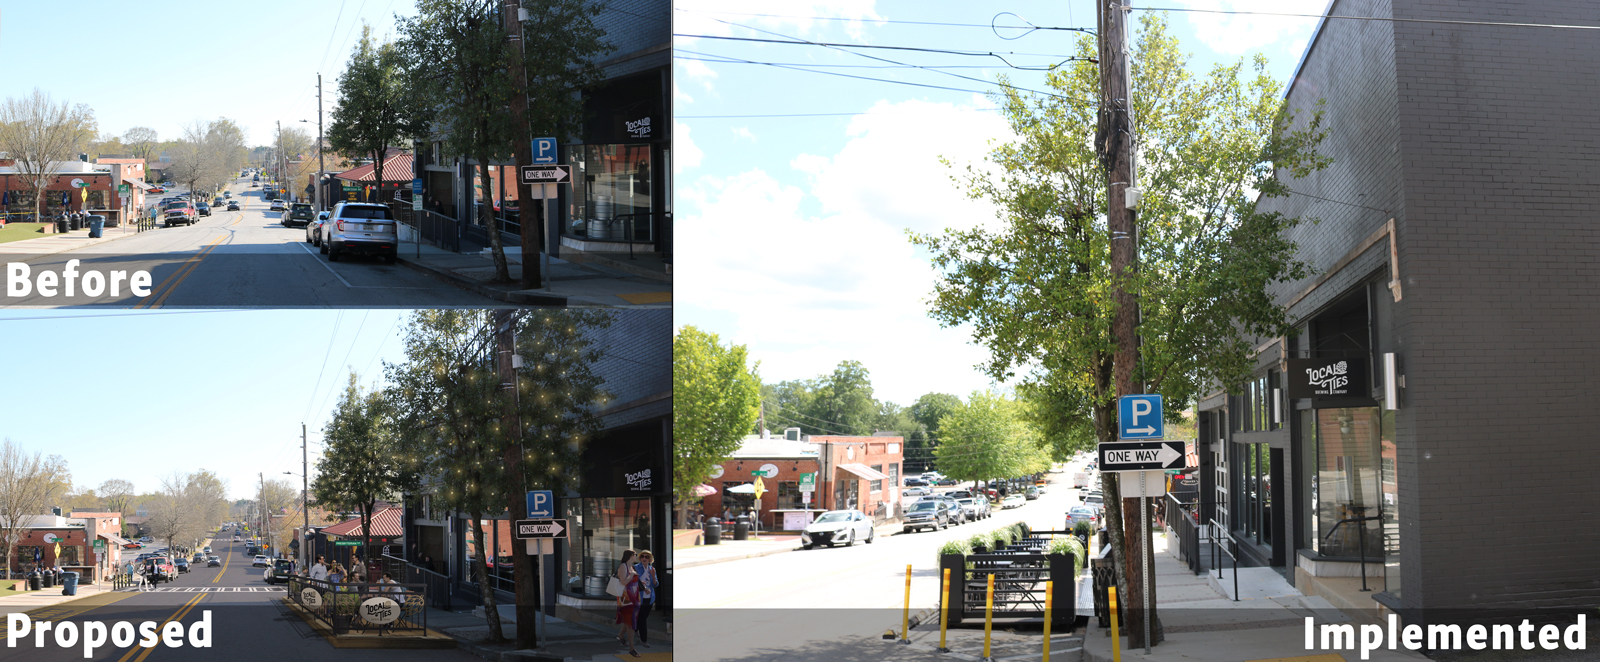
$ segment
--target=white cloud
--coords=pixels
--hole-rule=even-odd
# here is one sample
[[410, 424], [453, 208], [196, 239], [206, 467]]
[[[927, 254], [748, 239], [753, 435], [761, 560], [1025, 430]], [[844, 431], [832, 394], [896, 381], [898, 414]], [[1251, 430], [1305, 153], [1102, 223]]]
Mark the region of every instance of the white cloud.
[[[736, 329], [713, 329], [726, 339], [749, 346], [767, 381], [813, 377], [828, 371], [841, 360], [861, 360], [871, 369], [880, 398], [907, 404], [930, 389], [962, 394], [987, 385], [989, 380], [970, 368], [985, 358], [985, 351], [968, 343], [968, 330], [941, 328], [927, 316], [925, 303], [938, 277], [923, 254], [907, 240], [906, 228], [923, 233], [946, 227], [970, 227], [994, 217], [987, 205], [965, 199], [937, 159], [942, 154], [958, 164], [980, 161], [988, 139], [1009, 135], [1002, 119], [991, 113], [965, 111], [952, 105], [913, 101], [896, 104], [881, 103], [849, 124], [847, 144], [834, 156], [800, 154], [790, 164], [805, 178], [809, 191], [757, 168], [727, 177], [703, 177], [679, 189], [680, 209], [695, 211], [680, 216], [676, 285], [696, 306], [732, 314]], [[811, 217], [800, 212], [808, 196], [814, 197], [824, 214]]]
[[676, 122], [674, 129], [674, 172], [680, 172], [684, 169], [697, 167], [701, 164], [703, 157], [703, 152], [693, 141], [690, 134], [690, 126], [681, 122]]
[[747, 139], [752, 142], [757, 142], [757, 137], [746, 127], [741, 126], [730, 129], [734, 135], [739, 138]]
[[[1219, 54], [1239, 55], [1258, 50], [1269, 45], [1280, 44], [1302, 49], [1317, 23], [1315, 18], [1184, 12], [1200, 41]], [[1328, 6], [1327, 0], [1178, 0], [1179, 4], [1190, 8], [1248, 12], [1264, 12], [1286, 14], [1321, 14]]]

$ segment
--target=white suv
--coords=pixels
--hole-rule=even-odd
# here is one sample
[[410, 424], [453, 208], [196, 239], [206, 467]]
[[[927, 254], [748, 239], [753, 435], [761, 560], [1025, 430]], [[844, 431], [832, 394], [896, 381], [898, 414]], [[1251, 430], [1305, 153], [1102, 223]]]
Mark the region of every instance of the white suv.
[[374, 203], [344, 202], [335, 205], [321, 229], [322, 243], [322, 252], [327, 254], [330, 261], [336, 261], [345, 253], [360, 253], [377, 255], [392, 263], [396, 261], [398, 253], [397, 224], [389, 207]]

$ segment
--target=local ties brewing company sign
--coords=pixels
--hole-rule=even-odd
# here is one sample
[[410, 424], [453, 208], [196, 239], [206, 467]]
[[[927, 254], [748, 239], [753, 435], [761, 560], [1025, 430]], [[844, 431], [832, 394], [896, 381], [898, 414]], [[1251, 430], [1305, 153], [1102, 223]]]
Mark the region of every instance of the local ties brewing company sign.
[[1338, 358], [1334, 359], [1288, 359], [1288, 395], [1290, 399], [1340, 397], [1369, 397], [1365, 359]]

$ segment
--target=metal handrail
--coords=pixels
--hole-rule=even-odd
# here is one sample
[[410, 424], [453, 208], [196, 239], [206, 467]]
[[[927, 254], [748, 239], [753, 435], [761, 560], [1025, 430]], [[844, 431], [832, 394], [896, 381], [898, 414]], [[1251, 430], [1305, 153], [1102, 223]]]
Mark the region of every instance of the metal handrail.
[[[1362, 579], [1362, 585], [1361, 592], [1370, 592], [1366, 580], [1365, 567], [1366, 563], [1365, 550], [1365, 526], [1357, 526], [1358, 536], [1358, 551], [1360, 572]], [[1377, 520], [1381, 520], [1381, 515], [1340, 519], [1329, 531], [1324, 537], [1324, 542], [1335, 533], [1344, 523], [1356, 523]]]
[[1219, 579], [1223, 579], [1221, 567], [1217, 563], [1217, 554], [1218, 548], [1216, 531], [1220, 530], [1227, 536], [1231, 549], [1224, 548], [1222, 551], [1232, 560], [1234, 575], [1234, 590], [1233, 601], [1239, 601], [1238, 574], [1238, 556], [1237, 541], [1232, 533], [1212, 518], [1209, 522], [1209, 526], [1213, 529], [1211, 533], [1213, 552], [1213, 566], [1218, 570]]

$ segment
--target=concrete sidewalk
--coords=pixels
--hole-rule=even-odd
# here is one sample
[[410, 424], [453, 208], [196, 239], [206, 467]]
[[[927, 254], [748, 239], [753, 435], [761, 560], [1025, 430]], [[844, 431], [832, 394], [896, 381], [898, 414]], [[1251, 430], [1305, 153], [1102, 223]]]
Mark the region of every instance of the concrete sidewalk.
[[542, 306], [640, 308], [670, 308], [672, 300], [672, 281], [640, 275], [644, 268], [629, 269], [629, 265], [607, 258], [588, 256], [581, 262], [550, 258], [549, 288], [520, 289], [522, 253], [514, 246], [505, 251], [512, 283], [494, 283], [494, 261], [489, 253], [453, 253], [432, 246], [407, 242], [401, 245], [399, 261], [407, 266], [428, 273], [475, 293], [509, 303]]
[[[1142, 648], [1129, 650], [1126, 636], [1118, 637], [1122, 659], [1170, 662], [1201, 660], [1227, 660], [1248, 661], [1344, 654], [1346, 659], [1355, 659], [1359, 651], [1306, 650], [1304, 619], [1311, 616], [1316, 624], [1359, 624], [1322, 597], [1302, 595], [1271, 568], [1241, 568], [1237, 576], [1239, 600], [1233, 600], [1234, 575], [1230, 567], [1219, 579], [1215, 570], [1198, 576], [1167, 550], [1167, 536], [1158, 533], [1152, 540], [1156, 553], [1152, 569], [1157, 585], [1157, 603], [1166, 638], [1147, 655]], [[1110, 631], [1092, 620], [1083, 641], [1083, 659], [1087, 662], [1106, 662], [1112, 659]], [[1385, 662], [1424, 660], [1428, 658], [1411, 651], [1372, 650], [1370, 659]]]
[[652, 629], [650, 647], [638, 645], [639, 659], [627, 654], [627, 647], [616, 639], [616, 627], [572, 622], [546, 615], [543, 648], [534, 650], [518, 649], [515, 644], [516, 629], [513, 605], [499, 605], [502, 621], [502, 633], [510, 642], [502, 644], [487, 644], [489, 628], [481, 615], [428, 608], [427, 621], [429, 628], [456, 639], [459, 648], [482, 658], [499, 662], [581, 662], [605, 660], [642, 660], [650, 662], [668, 662], [672, 659], [673, 645], [670, 635]]
[[6, 614], [31, 611], [39, 608], [50, 607], [105, 593], [113, 593], [110, 580], [99, 584], [79, 585], [75, 596], [63, 596], [61, 586], [19, 593], [11, 593], [0, 597], [0, 614]]
[[140, 234], [135, 226], [125, 223], [117, 227], [108, 227], [103, 229], [101, 238], [93, 239], [89, 238], [89, 229], [83, 229], [62, 234], [40, 234], [38, 238], [0, 243], [0, 253], [26, 255], [30, 258], [36, 258], [104, 243]]

